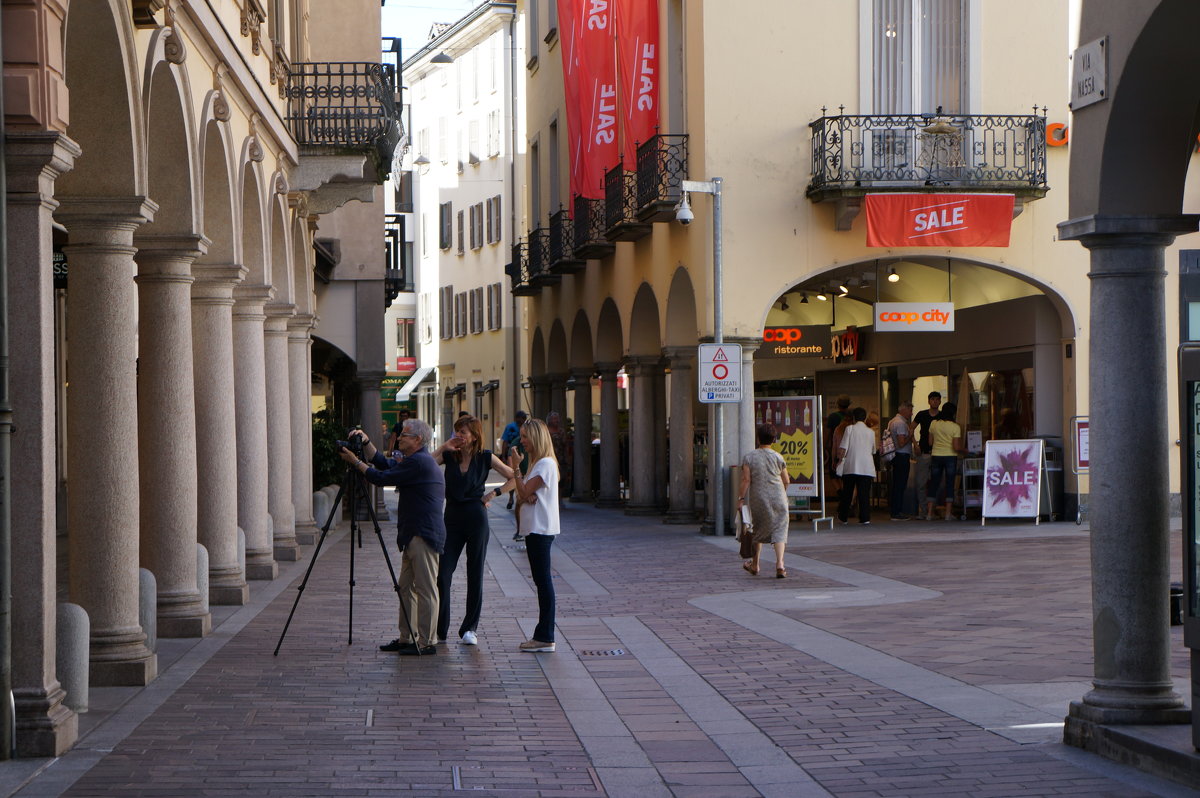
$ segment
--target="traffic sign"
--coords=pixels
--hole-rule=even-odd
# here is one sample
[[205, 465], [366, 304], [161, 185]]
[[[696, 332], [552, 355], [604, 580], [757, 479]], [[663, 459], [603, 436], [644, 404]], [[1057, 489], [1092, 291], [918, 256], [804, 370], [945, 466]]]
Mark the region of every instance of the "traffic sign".
[[736, 403], [742, 400], [741, 377], [742, 349], [740, 344], [723, 344], [700, 344], [698, 356], [699, 364], [698, 382], [700, 403]]

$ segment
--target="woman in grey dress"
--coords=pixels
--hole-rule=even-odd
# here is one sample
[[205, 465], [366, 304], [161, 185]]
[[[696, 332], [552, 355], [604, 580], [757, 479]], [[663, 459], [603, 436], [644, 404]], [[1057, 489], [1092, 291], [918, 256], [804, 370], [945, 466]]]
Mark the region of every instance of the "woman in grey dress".
[[764, 423], [756, 427], [757, 448], [745, 455], [742, 464], [742, 475], [738, 501], [738, 512], [744, 506], [749, 505], [754, 536], [754, 557], [743, 564], [743, 568], [752, 575], [758, 575], [762, 543], [770, 543], [775, 547], [776, 578], [783, 578], [787, 575], [784, 561], [789, 521], [786, 493], [789, 478], [784, 458], [770, 447], [778, 437], [774, 424]]

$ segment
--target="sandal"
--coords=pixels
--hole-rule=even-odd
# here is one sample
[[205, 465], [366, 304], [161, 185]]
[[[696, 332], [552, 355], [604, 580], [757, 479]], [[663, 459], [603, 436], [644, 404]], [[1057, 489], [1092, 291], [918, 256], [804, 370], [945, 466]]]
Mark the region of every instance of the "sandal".
[[786, 568], [776, 568], [776, 577], [781, 579], [787, 577]]
[[759, 569], [753, 566], [750, 562], [743, 563], [743, 569], [753, 576], [757, 576]]

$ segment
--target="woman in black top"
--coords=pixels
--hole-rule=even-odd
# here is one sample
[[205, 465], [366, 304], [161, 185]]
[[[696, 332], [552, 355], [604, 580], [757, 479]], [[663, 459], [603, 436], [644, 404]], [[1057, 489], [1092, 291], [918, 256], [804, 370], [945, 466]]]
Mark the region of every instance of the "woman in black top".
[[462, 416], [454, 423], [455, 435], [434, 453], [435, 462], [445, 465], [446, 505], [444, 515], [447, 536], [444, 550], [440, 557], [438, 580], [439, 606], [437, 633], [440, 642], [448, 637], [450, 618], [450, 592], [453, 575], [464, 547], [467, 553], [467, 597], [465, 614], [458, 631], [462, 644], [477, 645], [477, 627], [481, 613], [483, 572], [490, 532], [487, 516], [487, 504], [503, 490], [484, 491], [489, 471], [493, 469], [510, 481], [513, 471], [489, 450], [481, 449], [482, 431], [480, 422], [472, 416]]

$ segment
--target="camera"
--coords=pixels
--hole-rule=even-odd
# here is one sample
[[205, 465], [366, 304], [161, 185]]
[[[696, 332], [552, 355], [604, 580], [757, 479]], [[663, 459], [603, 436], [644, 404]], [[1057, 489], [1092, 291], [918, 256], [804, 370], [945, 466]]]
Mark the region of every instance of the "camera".
[[688, 226], [694, 219], [694, 215], [691, 209], [688, 200], [687, 194], [685, 192], [676, 208], [676, 219], [682, 226]]
[[363, 429], [360, 425], [348, 430], [348, 440], [339, 440], [335, 441], [337, 448], [345, 448], [353, 454], [361, 459], [364, 457], [364, 441], [363, 437], [352, 434]]

